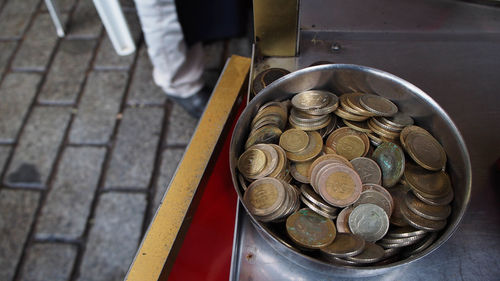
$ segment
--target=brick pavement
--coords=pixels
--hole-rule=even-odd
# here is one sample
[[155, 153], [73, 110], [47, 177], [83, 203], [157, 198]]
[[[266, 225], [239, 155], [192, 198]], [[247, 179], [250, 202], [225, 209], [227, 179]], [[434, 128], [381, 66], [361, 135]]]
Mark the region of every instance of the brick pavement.
[[[135, 54], [123, 57], [117, 56], [90, 0], [58, 0], [69, 35], [63, 39], [58, 38], [42, 0], [0, 0], [0, 116], [0, 281], [38, 280], [122, 280], [148, 225], [162, 198], [197, 124], [182, 108], [169, 101], [151, 79], [151, 67], [144, 45], [132, 0], [120, 0], [138, 48]], [[250, 44], [246, 37], [225, 42], [218, 41], [206, 46], [207, 83], [214, 86], [224, 61], [224, 54], [233, 53], [250, 56]]]

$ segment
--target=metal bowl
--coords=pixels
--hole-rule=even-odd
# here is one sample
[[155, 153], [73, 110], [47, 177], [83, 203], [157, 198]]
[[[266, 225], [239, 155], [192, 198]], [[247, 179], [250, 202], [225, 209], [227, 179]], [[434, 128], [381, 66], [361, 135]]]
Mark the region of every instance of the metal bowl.
[[383, 265], [360, 267], [344, 266], [329, 263], [303, 253], [291, 246], [283, 235], [272, 224], [265, 224], [255, 219], [248, 211], [247, 207], [243, 204], [257, 230], [262, 236], [276, 251], [296, 264], [310, 270], [338, 276], [370, 276], [377, 275], [413, 262], [427, 255], [438, 248], [449, 239], [456, 229], [464, 214], [470, 201], [471, 187], [471, 167], [469, 155], [464, 141], [456, 126], [444, 110], [430, 97], [420, 89], [408, 82], [389, 73], [372, 68], [357, 65], [341, 64], [332, 64], [306, 68], [289, 74], [274, 82], [259, 93], [247, 106], [239, 118], [232, 136], [230, 150], [230, 166], [233, 183], [240, 199], [243, 199], [243, 190], [237, 179], [237, 158], [243, 151], [245, 141], [249, 133], [250, 122], [260, 106], [268, 101], [289, 99], [295, 94], [302, 91], [313, 89], [328, 90], [338, 94], [356, 91], [378, 94], [391, 100], [398, 105], [399, 110], [411, 115], [415, 120], [416, 124], [430, 131], [442, 144], [447, 154], [448, 160], [446, 169], [452, 179], [455, 195], [452, 205], [452, 213], [448, 219], [447, 227], [439, 233], [439, 238], [429, 247], [420, 253], [395, 262]]

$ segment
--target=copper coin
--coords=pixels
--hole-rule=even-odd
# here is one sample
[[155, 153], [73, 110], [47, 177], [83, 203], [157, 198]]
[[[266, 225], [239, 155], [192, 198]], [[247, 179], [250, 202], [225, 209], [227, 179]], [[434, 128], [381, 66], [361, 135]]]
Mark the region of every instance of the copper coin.
[[372, 157], [377, 163], [381, 169], [382, 173], [382, 185], [385, 187], [391, 187], [395, 185], [400, 179], [405, 169], [405, 158], [404, 153], [400, 147], [393, 143], [389, 142], [384, 142], [375, 149], [372, 155]]
[[411, 158], [418, 164], [424, 168], [428, 170], [434, 171], [438, 171], [444, 169], [447, 159], [446, 154], [442, 146], [435, 138], [430, 135], [421, 133], [411, 132], [405, 139], [406, 145], [406, 149]]
[[332, 220], [317, 214], [308, 208], [304, 208], [297, 211], [287, 218], [286, 223], [286, 229], [287, 233], [292, 240], [300, 246], [309, 249], [318, 249], [326, 246], [334, 241], [336, 234], [336, 230]]
[[419, 229], [432, 232], [434, 231], [438, 231], [446, 227], [447, 221], [445, 220], [430, 220], [422, 217], [414, 213], [408, 208], [406, 204], [400, 204], [401, 212], [403, 215], [406, 221], [412, 226], [418, 229]]
[[322, 252], [324, 254], [335, 257], [342, 257], [355, 256], [361, 253], [364, 249], [365, 245], [365, 241], [358, 236], [348, 233], [337, 233], [335, 240], [327, 246], [320, 249]]
[[451, 182], [447, 174], [443, 171], [437, 172], [432, 172], [425, 169], [409, 162], [404, 172], [404, 177], [406, 181], [415, 192], [421, 194], [425, 197], [430, 198], [442, 197], [452, 191]]
[[357, 200], [361, 194], [362, 186], [361, 180], [356, 172], [348, 167], [339, 165], [335, 165], [328, 168], [320, 177], [318, 183], [319, 193], [324, 200], [330, 204], [337, 207], [344, 207], [351, 204]]
[[443, 220], [447, 218], [451, 213], [451, 209], [450, 205], [437, 206], [429, 205], [416, 198], [412, 192], [408, 192], [405, 198], [406, 205], [412, 212], [424, 218], [431, 220]]

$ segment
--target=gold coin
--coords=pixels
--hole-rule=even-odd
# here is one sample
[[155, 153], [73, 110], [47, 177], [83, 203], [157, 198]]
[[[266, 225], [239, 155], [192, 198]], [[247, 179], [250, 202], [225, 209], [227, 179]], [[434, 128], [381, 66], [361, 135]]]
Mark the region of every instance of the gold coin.
[[309, 137], [306, 132], [296, 129], [290, 129], [286, 131], [280, 136], [279, 144], [281, 147], [287, 151], [292, 152], [299, 152], [305, 149], [307, 146], [309, 142]]
[[371, 112], [366, 110], [360, 103], [359, 101], [362, 96], [367, 95], [363, 93], [352, 93], [350, 94], [346, 94], [346, 102], [349, 106], [351, 108], [355, 110], [355, 114], [356, 114], [369, 117], [375, 116], [375, 114]]
[[285, 198], [285, 189], [283, 185], [279, 180], [272, 178], [264, 178], [256, 180], [249, 185], [247, 190], [244, 195], [243, 201], [251, 213], [258, 216], [267, 216], [275, 212], [282, 205]]
[[323, 141], [321, 136], [318, 132], [314, 131], [309, 131], [311, 132], [307, 132], [307, 133], [309, 137], [309, 142], [306, 148], [298, 153], [286, 152], [287, 158], [292, 161], [297, 162], [303, 162], [311, 160], [319, 154], [322, 150], [323, 145]]
[[346, 111], [344, 107], [338, 107], [334, 112], [334, 114], [346, 120], [357, 121], [359, 121], [358, 122], [367, 120], [369, 117], [353, 114], [347, 111]]
[[349, 135], [339, 138], [336, 145], [336, 150], [338, 154], [345, 157], [349, 160], [359, 157], [363, 156], [366, 148], [364, 143], [362, 139], [358, 136], [354, 135]]
[[308, 90], [310, 91], [305, 91], [297, 94], [293, 97], [291, 101], [293, 106], [301, 110], [307, 111], [307, 110], [323, 108], [330, 102], [330, 95], [329, 95], [323, 91], [313, 90]]
[[368, 127], [374, 132], [381, 136], [391, 139], [395, 139], [399, 138], [400, 134], [401, 133], [390, 131], [381, 127], [374, 122], [373, 119], [369, 119], [367, 123]]
[[256, 122], [261, 118], [270, 115], [274, 115], [279, 116], [282, 120], [286, 121], [288, 117], [287, 115], [287, 111], [281, 106], [277, 105], [270, 105], [259, 111], [257, 113], [253, 119], [251, 125], [252, 128]]
[[252, 146], [256, 144], [267, 143], [277, 143], [279, 140], [280, 135], [281, 137], [282, 132], [279, 128], [272, 126], [268, 125], [260, 128], [250, 134], [245, 144], [245, 149], [247, 149]]
[[339, 207], [345, 207], [355, 202], [361, 194], [362, 190], [362, 185], [360, 177], [353, 169], [340, 165], [332, 165], [319, 176], [318, 184], [319, 188], [319, 193], [324, 200], [334, 206]]
[[353, 129], [357, 131], [367, 133], [371, 133], [372, 131], [368, 126], [366, 122], [359, 122], [347, 120], [344, 120], [344, 124], [352, 129]]
[[364, 156], [368, 153], [370, 146], [370, 142], [367, 135], [365, 133], [359, 132], [348, 127], [343, 127], [336, 130], [330, 134], [326, 141], [326, 146], [330, 147], [331, 148], [338, 154], [340, 153], [337, 151], [337, 144], [339, 140], [345, 136], [350, 135], [358, 136], [362, 141], [364, 144], [364, 151], [362, 155], [360, 156]]
[[411, 158], [418, 164], [424, 168], [428, 170], [434, 171], [438, 171], [444, 168], [447, 160], [445, 151], [439, 142], [435, 138], [428, 134], [424, 134], [415, 132], [411, 132], [405, 139], [406, 145], [406, 149]]
[[309, 161], [305, 162], [296, 162], [292, 163], [290, 169], [290, 173], [294, 179], [300, 182], [305, 183], [309, 183], [310, 181], [308, 174], [309, 169], [312, 163], [312, 161]]
[[247, 150], [239, 157], [238, 164], [238, 168], [242, 174], [246, 177], [256, 175], [262, 171], [266, 165], [267, 159], [266, 161], [266, 156], [264, 152], [256, 148], [252, 148]]
[[277, 178], [280, 176], [284, 176], [287, 163], [287, 160], [285, 152], [280, 146], [274, 144], [270, 144], [270, 146], [274, 148], [276, 150], [278, 157], [278, 161], [276, 167], [269, 175], [269, 177], [272, 177]]
[[262, 178], [267, 176], [275, 170], [277, 166], [279, 160], [278, 153], [271, 145], [267, 144], [257, 144], [251, 147], [263, 151], [266, 157], [266, 161], [264, 169], [259, 173], [255, 175], [248, 175], [247, 177], [250, 179], [257, 179]]

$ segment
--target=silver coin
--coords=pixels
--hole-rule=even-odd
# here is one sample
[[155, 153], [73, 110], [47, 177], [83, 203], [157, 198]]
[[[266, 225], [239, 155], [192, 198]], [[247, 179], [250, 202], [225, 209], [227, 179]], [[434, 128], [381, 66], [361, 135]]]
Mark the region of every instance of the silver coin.
[[432, 243], [436, 240], [438, 236], [438, 232], [433, 232], [435, 233], [431, 233], [426, 237], [417, 243], [413, 245], [412, 245], [407, 249], [405, 254], [408, 256], [417, 254], [421, 252], [427, 248], [432, 245]]
[[423, 230], [417, 229], [413, 227], [408, 225], [409, 226], [397, 227], [390, 227], [390, 228], [386, 236], [386, 237], [397, 238], [402, 238], [416, 236], [423, 235], [428, 232]]
[[382, 177], [382, 173], [380, 168], [377, 163], [373, 160], [369, 158], [365, 157], [357, 157], [350, 161], [353, 166], [355, 171], [357, 172], [361, 179], [363, 184], [368, 183], [380, 184]]
[[426, 236], [426, 234], [422, 234], [422, 235], [413, 236], [402, 238], [388, 238], [386, 237], [376, 242], [383, 246], [384, 245], [391, 245], [393, 244], [398, 246], [396, 247], [402, 247], [414, 244], [419, 241]]
[[382, 128], [392, 132], [398, 133], [402, 131], [403, 128], [401, 127], [389, 125], [383, 122], [381, 118], [382, 117], [373, 117], [371, 120], [377, 125]]
[[359, 263], [352, 261], [347, 260], [342, 258], [337, 257], [329, 256], [325, 254], [321, 255], [328, 261], [333, 263], [343, 265], [354, 266], [359, 265]]
[[345, 259], [351, 261], [353, 261], [361, 264], [365, 264], [374, 263], [383, 259], [385, 253], [383, 248], [378, 245], [374, 243], [366, 242], [364, 250], [358, 255], [350, 257], [346, 257]]
[[333, 220], [337, 218], [337, 216], [336, 214], [332, 214], [325, 211], [318, 207], [313, 203], [303, 196], [301, 196], [301, 201], [308, 207], [313, 211], [318, 214], [322, 216]]
[[418, 198], [425, 203], [430, 204], [428, 205], [439, 206], [446, 205], [452, 202], [454, 197], [454, 193], [452, 188], [450, 188], [448, 192], [443, 196], [439, 197], [430, 198], [423, 196], [419, 193], [414, 191], [414, 195]]
[[415, 228], [423, 230], [432, 232], [434, 231], [438, 231], [446, 227], [447, 221], [445, 220], [430, 220], [422, 217], [414, 213], [408, 208], [406, 204], [401, 204], [400, 207], [401, 212], [408, 223], [409, 224]]
[[361, 236], [365, 241], [373, 242], [378, 240], [385, 236], [388, 230], [389, 226], [389, 220], [386, 212], [380, 207], [374, 204], [363, 204], [354, 208], [349, 217], [349, 227], [353, 234]]
[[318, 90], [309, 90], [294, 95], [291, 100], [293, 106], [298, 109], [305, 111], [322, 108], [326, 106], [330, 103], [331, 96], [329, 92]]
[[310, 186], [311, 185], [303, 184], [300, 188], [301, 194], [305, 197], [310, 201], [319, 207], [331, 213], [336, 213], [338, 209], [330, 205], [319, 196]]
[[383, 209], [387, 215], [387, 217], [390, 217], [391, 205], [390, 203], [384, 195], [377, 191], [373, 190], [365, 190], [367, 191], [363, 191], [357, 201], [353, 203], [353, 206], [356, 207], [363, 204], [368, 204], [368, 203], [377, 205]]
[[384, 257], [383, 257], [384, 259], [392, 257], [398, 254], [399, 252], [400, 254], [401, 249], [399, 248], [386, 248], [388, 249], [384, 249]]
[[354, 256], [360, 254], [364, 250], [365, 244], [364, 240], [358, 236], [352, 234], [346, 233], [337, 233], [334, 242], [325, 247], [321, 248], [322, 253], [326, 255], [337, 257], [343, 257]]

